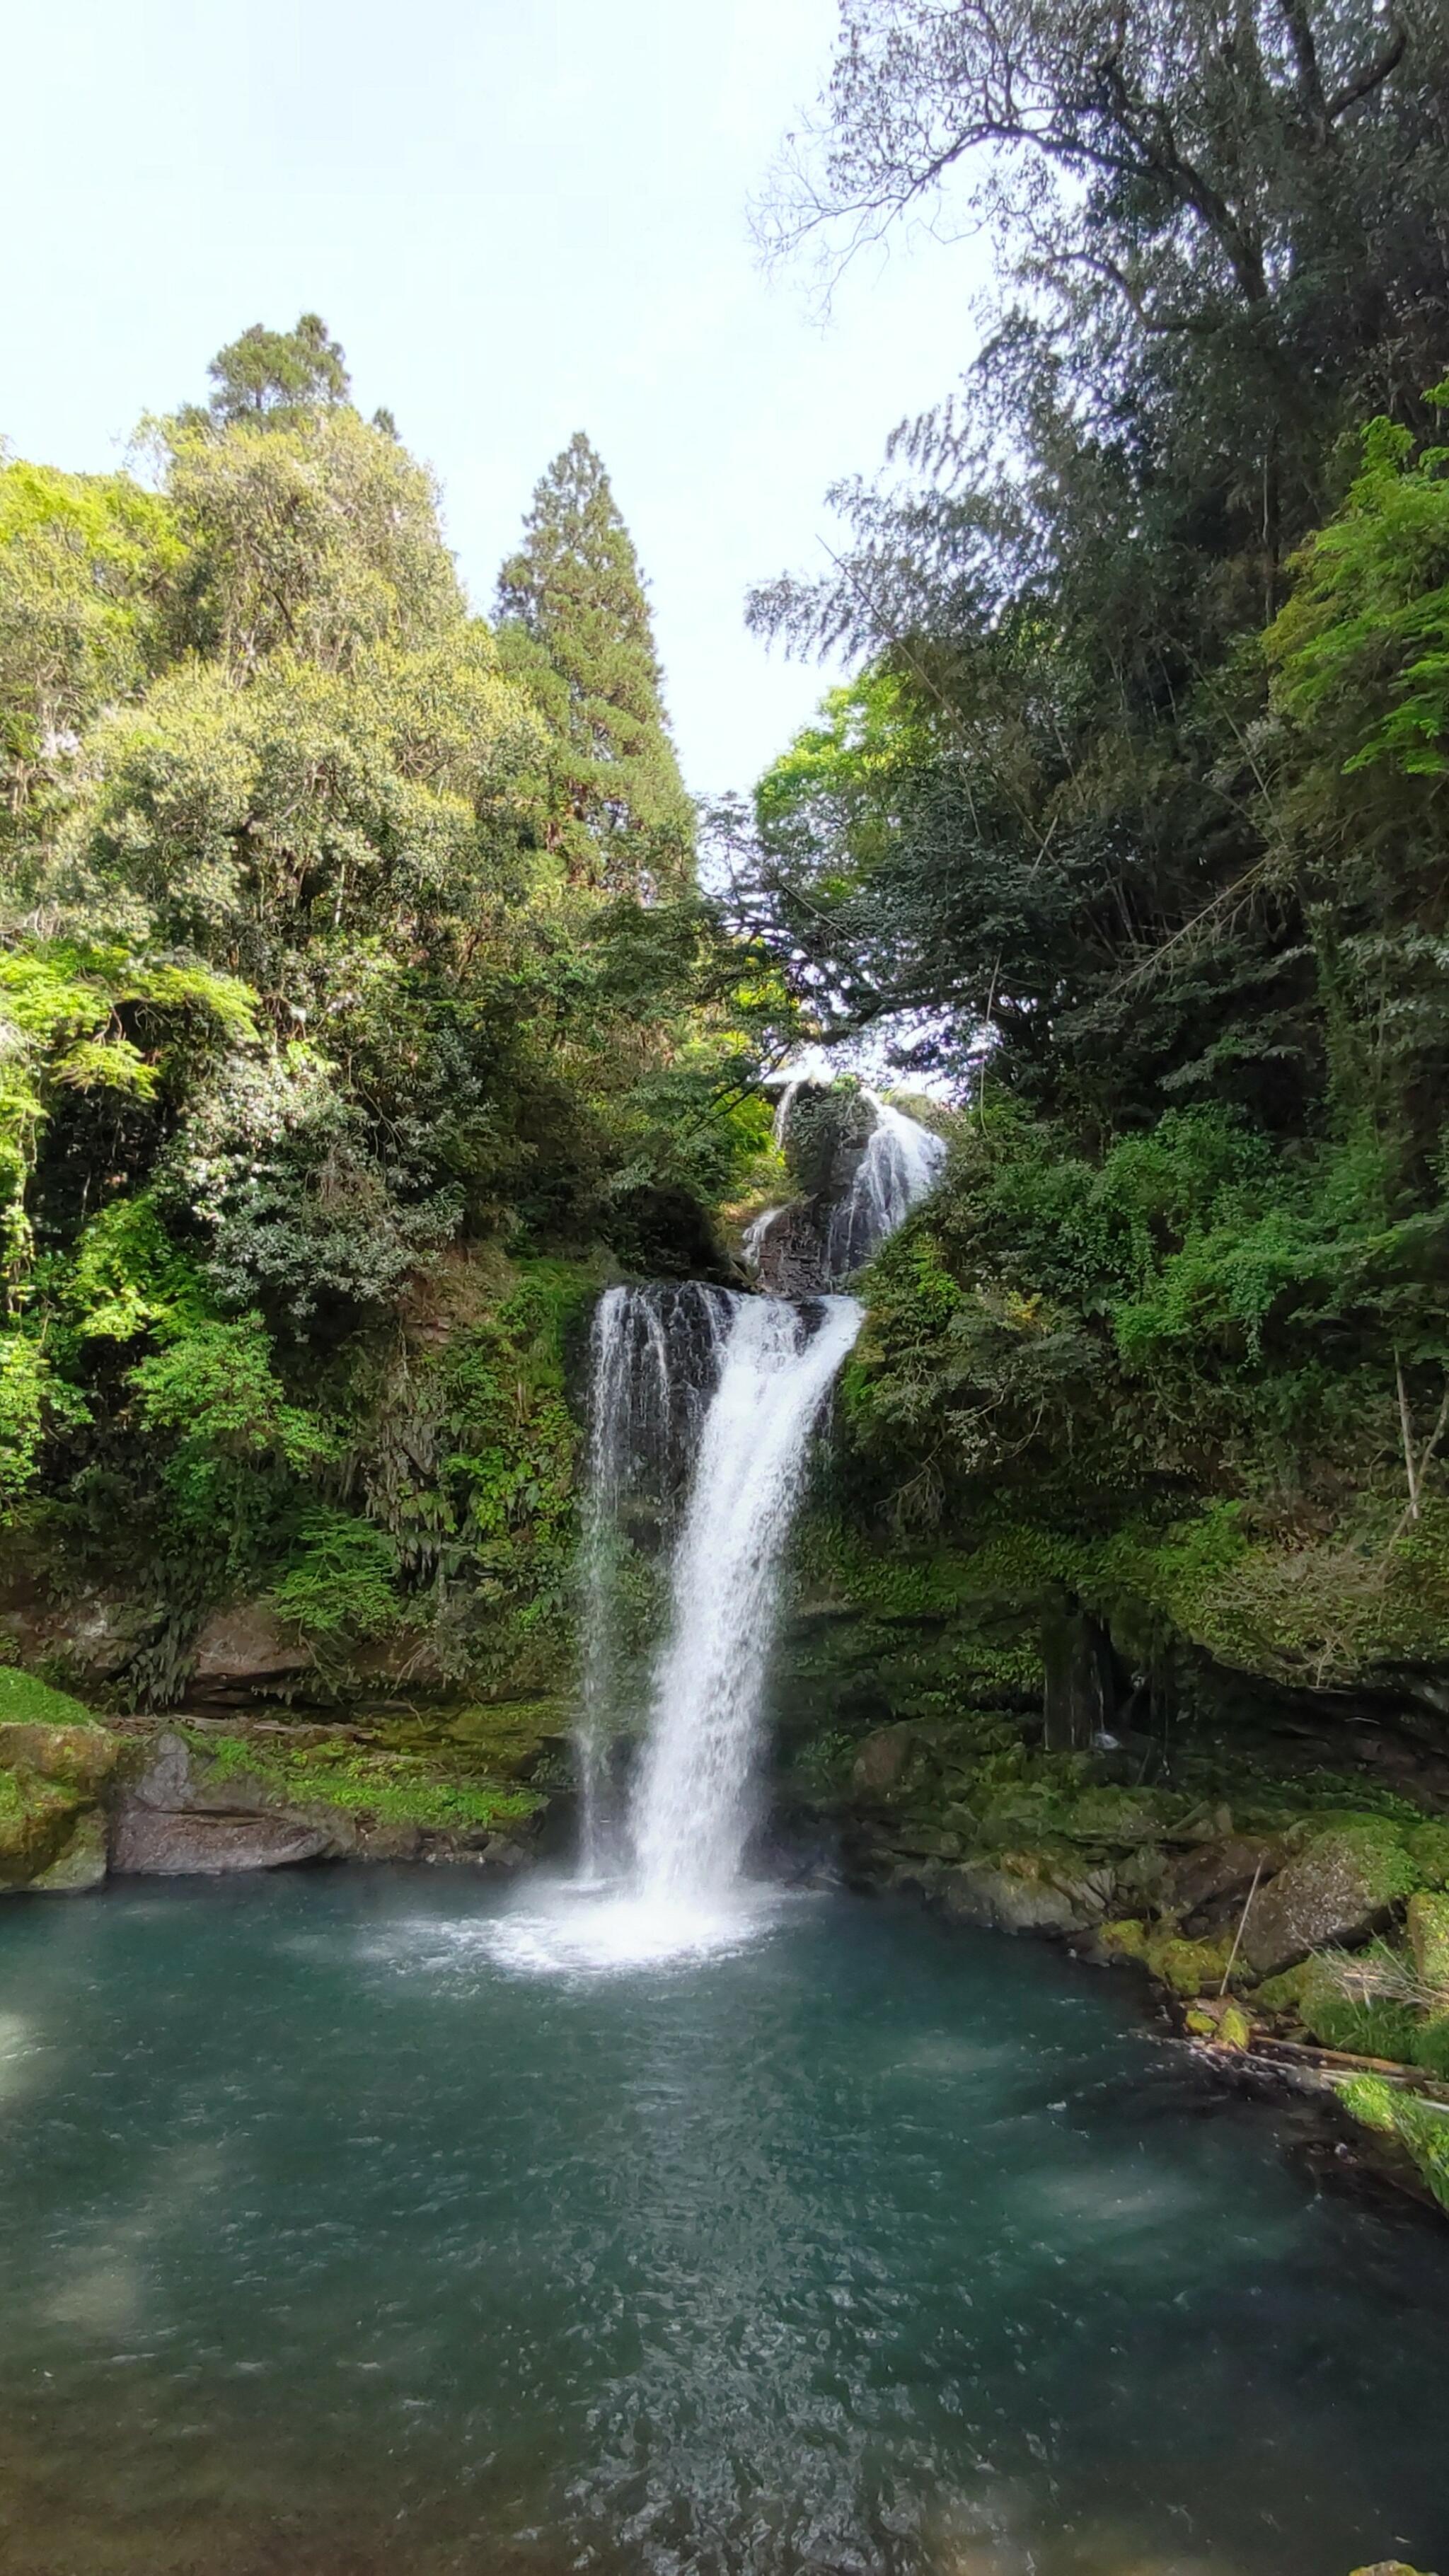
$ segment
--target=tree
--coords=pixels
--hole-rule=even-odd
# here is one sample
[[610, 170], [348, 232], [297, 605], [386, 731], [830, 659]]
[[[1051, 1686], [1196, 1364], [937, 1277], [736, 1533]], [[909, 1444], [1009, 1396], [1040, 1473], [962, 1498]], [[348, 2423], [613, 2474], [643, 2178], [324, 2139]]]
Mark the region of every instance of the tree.
[[[1449, 239], [1441, 218], [1449, 176], [1449, 32], [1438, 0], [1402, 0], [1386, 12], [1363, 0], [846, 0], [824, 118], [787, 165], [767, 227], [776, 248], [874, 238], [907, 213], [945, 217], [957, 191], [996, 239], [1009, 296], [1002, 346], [988, 351], [988, 374], [1005, 360], [1007, 402], [1032, 399], [1022, 361], [1030, 355], [1039, 388], [1049, 367], [1064, 368], [1079, 430], [1125, 444], [1141, 481], [1190, 487], [1256, 541], [1261, 607], [1274, 611], [1282, 553], [1322, 515], [1332, 440], [1371, 400], [1399, 409], [1431, 378], [1449, 319]], [[960, 455], [960, 407], [929, 422], [923, 446]], [[980, 433], [982, 403], [967, 397], [968, 429]]]
[[580, 431], [552, 464], [535, 489], [521, 548], [502, 566], [498, 588], [499, 639], [505, 666], [528, 684], [550, 725], [554, 741], [552, 771], [564, 853], [571, 879], [612, 891], [654, 892], [680, 886], [690, 871], [692, 816], [668, 728], [647, 597], [635, 551], [598, 454]]
[[218, 656], [239, 674], [251, 673], [276, 652], [289, 651], [334, 669], [379, 640], [411, 645], [461, 623], [465, 609], [451, 557], [441, 539], [434, 479], [391, 437], [343, 406], [235, 424], [221, 434], [183, 418], [160, 426], [169, 496], [191, 555], [180, 594], [177, 645]]
[[325, 324], [317, 314], [303, 314], [290, 334], [274, 331], [256, 323], [212, 359], [208, 370], [215, 387], [209, 406], [210, 417], [219, 427], [245, 421], [295, 422], [299, 412], [345, 404], [350, 396], [350, 382], [341, 345], [329, 337]]
[[104, 706], [136, 696], [154, 671], [165, 633], [165, 615], [185, 553], [169, 503], [124, 476], [73, 476], [18, 460], [0, 464], [0, 862], [6, 861], [23, 832], [27, 807], [37, 791], [55, 780], [72, 757], [84, 728]]

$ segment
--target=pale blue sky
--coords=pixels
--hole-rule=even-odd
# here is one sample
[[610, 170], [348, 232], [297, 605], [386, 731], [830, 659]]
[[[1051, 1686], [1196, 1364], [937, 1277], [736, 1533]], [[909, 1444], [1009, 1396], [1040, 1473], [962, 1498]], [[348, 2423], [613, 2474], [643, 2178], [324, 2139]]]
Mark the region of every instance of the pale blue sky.
[[766, 281], [749, 244], [745, 209], [795, 111], [816, 89], [829, 60], [834, 0], [643, 0], [274, 0], [10, 0], [5, 41], [8, 114], [0, 197], [8, 259], [0, 370], [0, 431], [18, 451], [80, 470], [113, 466], [139, 413], [204, 393], [207, 357], [244, 325], [319, 310], [346, 347], [361, 405], [389, 404], [405, 439], [442, 477], [448, 533], [475, 604], [485, 608], [538, 472], [579, 425], [603, 452], [650, 578], [673, 719], [690, 785], [699, 793], [746, 786], [802, 720], [829, 675], [784, 664], [743, 631], [744, 586], [785, 566], [823, 568], [824, 487], [839, 474], [874, 467], [894, 420], [943, 394], [968, 352], [980, 250], [919, 245], [853, 271], [827, 325], [813, 319], [804, 280]]

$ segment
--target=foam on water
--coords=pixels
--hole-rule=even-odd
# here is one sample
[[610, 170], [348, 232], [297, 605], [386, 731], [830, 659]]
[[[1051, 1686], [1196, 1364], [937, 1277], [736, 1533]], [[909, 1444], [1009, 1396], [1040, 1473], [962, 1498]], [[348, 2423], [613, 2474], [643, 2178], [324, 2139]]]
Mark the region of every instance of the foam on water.
[[658, 1896], [629, 1883], [613, 1885], [575, 1881], [558, 1883], [542, 1891], [535, 1883], [521, 1900], [487, 1927], [486, 1948], [495, 1965], [515, 1974], [596, 1976], [688, 1965], [732, 1954], [773, 1927], [789, 1900], [782, 1892], [757, 1885], [731, 1887], [710, 1899]]

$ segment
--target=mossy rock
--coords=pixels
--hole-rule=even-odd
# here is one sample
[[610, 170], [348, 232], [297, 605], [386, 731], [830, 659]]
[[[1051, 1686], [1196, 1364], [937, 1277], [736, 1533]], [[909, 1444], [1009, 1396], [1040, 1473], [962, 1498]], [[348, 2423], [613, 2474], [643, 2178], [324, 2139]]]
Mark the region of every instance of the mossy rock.
[[1147, 1925], [1136, 1917], [1110, 1921], [1101, 1926], [1096, 1936], [1099, 1949], [1111, 1959], [1125, 1959], [1145, 1963], [1149, 1936]]
[[1181, 1998], [1216, 1994], [1227, 1973], [1232, 1944], [1227, 1938], [1219, 1941], [1194, 1941], [1168, 1932], [1149, 1937], [1144, 1956], [1151, 1973]]
[[0, 1770], [0, 1887], [13, 1889], [29, 1886], [57, 1860], [70, 1838], [82, 1803], [75, 1791], [50, 1780], [28, 1765], [14, 1764]]
[[1261, 1982], [1254, 1989], [1254, 2010], [1301, 2021], [1303, 1995], [1306, 1981], [1312, 1977], [1315, 1961], [1310, 1957], [1291, 1968]]
[[526, 1776], [547, 1745], [569, 1732], [569, 1705], [559, 1698], [539, 1698], [531, 1700], [480, 1704], [463, 1709], [447, 1720], [447, 1736], [466, 1747], [471, 1757], [499, 1778], [516, 1779]]
[[1405, 1847], [1426, 1885], [1434, 1889], [1449, 1889], [1449, 1821], [1436, 1819], [1406, 1829], [1403, 1838]]
[[172, 1731], [185, 1747], [197, 1789], [220, 1794], [223, 1806], [325, 1813], [442, 1833], [513, 1832], [525, 1827], [546, 1803], [538, 1793], [516, 1778], [502, 1777], [489, 1752], [476, 1753], [434, 1740], [425, 1751], [383, 1740], [371, 1743], [299, 1729], [297, 1743], [275, 1734], [213, 1735], [182, 1725]]
[[1164, 1801], [1150, 1791], [1103, 1785], [1086, 1788], [1066, 1805], [1058, 1830], [1070, 1839], [1097, 1842], [1129, 1848], [1151, 1841], [1165, 1830], [1170, 1821], [1170, 1812]]
[[1408, 1936], [1418, 1974], [1426, 1986], [1444, 1994], [1445, 2008], [1449, 2012], [1449, 1894], [1419, 1891], [1409, 1898], [1407, 1913]]
[[1406, 2150], [1424, 2183], [1440, 2205], [1449, 2210], [1449, 2106], [1436, 2105], [1381, 2078], [1362, 2074], [1340, 2082], [1336, 2088], [1341, 2104], [1354, 2119], [1378, 2134], [1393, 2138]]
[[1259, 1976], [1272, 1976], [1309, 1952], [1332, 1942], [1361, 1939], [1387, 1919], [1394, 1907], [1421, 1885], [1420, 1872], [1405, 1846], [1401, 1830], [1382, 1818], [1368, 1817], [1313, 1833], [1282, 1871], [1260, 1890], [1249, 1909], [1242, 1942], [1246, 1960]]
[[1242, 2005], [1230, 1998], [1196, 2000], [1184, 2015], [1185, 2026], [1190, 2035], [1210, 2040], [1213, 2044], [1239, 2053], [1250, 2046], [1253, 2026]]
[[30, 1893], [82, 1893], [101, 1885], [108, 1873], [108, 1832], [106, 1816], [98, 1808], [82, 1809], [74, 1819], [68, 1839], [57, 1856], [30, 1883]]
[[1406, 2562], [1392, 2561], [1384, 2561], [1353, 2571], [1351, 2576], [1421, 2576], [1421, 2572], [1409, 2566]]
[[1355, 1992], [1345, 1982], [1341, 1963], [1321, 1957], [1307, 1961], [1300, 1989], [1299, 2016], [1311, 2036], [1327, 2048], [1409, 2064], [1420, 2020], [1410, 2005], [1394, 1997]]
[[121, 1741], [111, 1730], [87, 1720], [77, 1723], [56, 1724], [37, 1722], [0, 1723], [0, 1770], [25, 1770], [87, 1799], [97, 1798], [114, 1771], [121, 1754]]

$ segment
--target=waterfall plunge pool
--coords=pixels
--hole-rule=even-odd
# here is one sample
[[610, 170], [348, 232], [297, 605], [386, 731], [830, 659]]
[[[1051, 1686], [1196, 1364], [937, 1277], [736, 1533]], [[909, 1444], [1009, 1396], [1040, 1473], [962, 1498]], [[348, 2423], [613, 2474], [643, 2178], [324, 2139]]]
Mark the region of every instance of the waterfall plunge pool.
[[1449, 2359], [1449, 2248], [1427, 2227], [1310, 2190], [1265, 2121], [1140, 2030], [1130, 1989], [1048, 1951], [839, 1895], [761, 1895], [725, 1943], [660, 1962], [566, 1958], [536, 1934], [568, 1901], [434, 1872], [375, 1869], [117, 1889], [80, 1904], [17, 1900], [4, 1913], [0, 2067], [4, 2145], [0, 2559], [16, 2576], [556, 2576], [676, 2576], [1333, 2576], [1385, 2556], [1441, 2567], [1449, 2555], [1444, 2409]]

